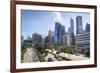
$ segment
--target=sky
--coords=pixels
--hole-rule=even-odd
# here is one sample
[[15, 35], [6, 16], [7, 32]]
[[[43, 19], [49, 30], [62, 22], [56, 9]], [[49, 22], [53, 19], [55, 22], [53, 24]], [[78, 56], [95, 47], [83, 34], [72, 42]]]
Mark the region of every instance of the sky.
[[65, 12], [61, 11], [57, 12], [53, 11], [46, 11], [32, 10], [21, 10], [21, 29], [22, 27], [21, 32], [23, 37], [24, 35], [24, 39], [27, 39], [27, 35], [28, 36], [32, 37], [32, 34], [35, 33], [41, 34], [43, 37], [48, 35], [48, 31], [50, 30], [54, 32], [55, 26], [55, 22], [59, 22], [63, 25], [65, 26], [65, 30], [67, 33], [69, 26], [70, 28], [70, 19], [72, 18], [74, 21], [74, 32], [76, 35], [76, 17], [78, 16], [82, 16], [83, 30], [85, 30], [86, 24], [87, 22], [90, 23], [90, 13], [86, 13], [85, 11], [85, 13], [81, 12], [82, 13], [78, 12], [77, 13], [75, 12]]

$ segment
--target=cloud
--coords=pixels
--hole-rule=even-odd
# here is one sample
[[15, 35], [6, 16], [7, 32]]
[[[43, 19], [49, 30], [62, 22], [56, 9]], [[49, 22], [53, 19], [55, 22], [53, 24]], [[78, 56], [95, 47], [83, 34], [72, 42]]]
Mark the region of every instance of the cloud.
[[61, 13], [59, 12], [53, 12], [52, 15], [54, 21], [57, 22], [61, 22], [62, 18]]

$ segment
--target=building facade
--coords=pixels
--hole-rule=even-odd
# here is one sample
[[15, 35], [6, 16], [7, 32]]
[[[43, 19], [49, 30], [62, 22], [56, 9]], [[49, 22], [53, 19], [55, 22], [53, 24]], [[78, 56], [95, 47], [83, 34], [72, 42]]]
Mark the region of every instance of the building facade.
[[70, 33], [67, 33], [67, 32], [63, 35], [62, 40], [62, 45], [65, 46], [70, 46], [71, 44], [71, 37]]
[[71, 17], [70, 22], [70, 26], [71, 24], [70, 29], [70, 33], [74, 33], [74, 21]]
[[90, 24], [88, 22], [86, 25], [86, 32], [90, 32]]
[[79, 48], [81, 50], [85, 49], [83, 50], [89, 50], [90, 48], [90, 32], [84, 32], [79, 34], [78, 34], [75, 36], [77, 48]]
[[55, 43], [59, 45], [62, 45], [62, 36], [63, 36], [65, 32], [65, 28], [62, 24], [61, 26], [61, 23], [56, 22], [55, 25]]
[[48, 39], [49, 45], [52, 45], [54, 42], [54, 31], [53, 33], [50, 29], [48, 32]]
[[83, 27], [82, 20], [82, 16], [77, 16], [76, 19], [76, 34], [79, 34], [83, 32]]
[[32, 43], [35, 44], [42, 44], [42, 35], [35, 33], [32, 35]]
[[62, 44], [63, 46], [67, 45], [67, 34], [64, 34], [62, 37]]
[[70, 36], [69, 41], [70, 41], [70, 45], [75, 45], [74, 32], [74, 21], [71, 17], [70, 22], [70, 27], [68, 28], [68, 32]]

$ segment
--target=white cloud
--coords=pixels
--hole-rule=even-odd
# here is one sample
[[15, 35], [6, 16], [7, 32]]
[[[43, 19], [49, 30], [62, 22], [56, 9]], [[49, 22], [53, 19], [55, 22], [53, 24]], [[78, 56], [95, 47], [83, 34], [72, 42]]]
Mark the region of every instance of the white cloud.
[[54, 21], [57, 22], [61, 22], [62, 18], [61, 13], [59, 12], [53, 12], [52, 15]]

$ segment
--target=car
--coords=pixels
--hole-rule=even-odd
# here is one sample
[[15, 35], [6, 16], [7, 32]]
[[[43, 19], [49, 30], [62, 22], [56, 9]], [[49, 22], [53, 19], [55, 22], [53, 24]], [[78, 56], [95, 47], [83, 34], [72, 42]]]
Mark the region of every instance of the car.
[[48, 58], [48, 62], [50, 62], [55, 61], [51, 58]]

